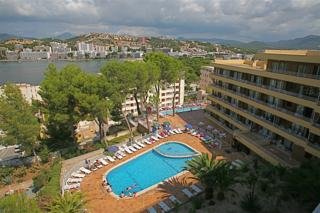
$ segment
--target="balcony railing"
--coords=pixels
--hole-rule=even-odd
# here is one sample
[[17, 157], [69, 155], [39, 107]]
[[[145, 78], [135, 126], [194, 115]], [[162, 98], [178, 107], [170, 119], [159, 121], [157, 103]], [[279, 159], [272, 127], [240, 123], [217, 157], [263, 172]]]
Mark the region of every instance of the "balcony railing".
[[228, 79], [237, 81], [254, 86], [260, 87], [262, 88], [276, 92], [282, 93], [288, 95], [301, 98], [307, 100], [314, 101], [318, 101], [320, 105], [320, 100], [316, 97], [307, 96], [299, 93], [292, 92], [277, 88], [275, 88], [271, 86], [267, 86], [262, 84], [256, 83], [246, 80], [230, 77], [222, 74], [216, 73], [214, 74]]
[[[289, 134], [293, 135], [301, 140], [302, 140], [307, 143], [308, 143], [308, 140], [304, 137], [302, 135], [298, 134], [292, 130], [279, 125], [266, 119], [265, 117], [256, 115], [251, 112], [247, 110], [245, 110], [239, 107], [238, 106], [227, 101], [222, 98], [221, 98], [214, 96], [213, 97], [229, 105], [231, 105], [235, 108], [247, 114], [254, 116], [256, 119], [263, 120], [263, 122], [268, 123], [268, 124], [276, 127], [280, 129], [288, 134]], [[234, 121], [234, 118], [233, 119]]]
[[236, 91], [231, 90], [226, 87], [224, 87], [215, 83], [213, 83], [214, 86], [222, 89], [227, 90], [227, 91], [242, 97], [253, 101], [268, 107], [270, 107], [276, 110], [284, 113], [289, 114], [292, 116], [298, 117], [308, 122], [312, 123], [312, 119], [304, 116], [300, 114], [290, 111], [278, 106], [271, 104], [267, 103], [256, 98], [251, 97]]
[[272, 70], [268, 69], [267, 71], [277, 73], [288, 75], [302, 77], [316, 79], [320, 79], [320, 75], [316, 75], [307, 73], [302, 73], [290, 71], [273, 70]]

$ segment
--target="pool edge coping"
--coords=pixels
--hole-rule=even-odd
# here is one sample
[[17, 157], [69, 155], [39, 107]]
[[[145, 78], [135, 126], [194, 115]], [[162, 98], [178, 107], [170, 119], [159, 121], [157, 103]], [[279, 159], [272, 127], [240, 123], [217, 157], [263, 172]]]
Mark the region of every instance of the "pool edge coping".
[[[126, 160], [127, 161], [122, 162], [106, 171], [103, 176], [102, 179], [102, 181], [106, 180], [106, 176], [113, 170], [122, 165], [150, 151], [151, 151], [161, 145], [174, 142], [179, 143], [186, 146], [194, 151], [199, 155], [201, 155], [201, 152], [200, 152], [187, 144], [184, 143], [180, 141], [168, 141], [160, 143], [158, 145], [153, 147], [150, 149], [146, 150], [143, 152]], [[188, 171], [185, 170], [180, 172], [175, 175], [165, 179], [162, 181], [155, 184], [136, 193], [136, 196], [139, 196], [144, 193], [159, 186], [159, 185], [172, 178], [181, 176], [182, 175], [188, 172]], [[126, 199], [135, 198], [133, 197], [127, 197], [121, 198], [112, 191], [109, 194], [118, 200], [121, 199]]]

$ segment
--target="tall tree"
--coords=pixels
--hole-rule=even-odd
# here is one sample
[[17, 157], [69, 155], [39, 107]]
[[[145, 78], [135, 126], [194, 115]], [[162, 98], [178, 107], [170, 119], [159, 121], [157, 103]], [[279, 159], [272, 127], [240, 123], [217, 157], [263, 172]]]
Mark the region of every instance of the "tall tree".
[[7, 84], [2, 87], [3, 93], [0, 97], [0, 129], [5, 133], [4, 137], [0, 137], [0, 142], [4, 144], [20, 144], [22, 147], [22, 149], [29, 153], [33, 152], [34, 156], [36, 156], [35, 150], [38, 145], [38, 139], [40, 132], [40, 125], [35, 115], [32, 111], [32, 108], [23, 97], [19, 88], [12, 84]]
[[103, 74], [105, 82], [109, 84], [111, 84], [110, 85], [112, 89], [112, 94], [110, 98], [116, 106], [121, 107], [121, 110], [127, 124], [128, 128], [129, 129], [131, 138], [133, 138], [133, 134], [131, 126], [129, 122], [126, 110], [126, 106], [124, 104], [124, 109], [122, 109], [123, 104], [126, 100], [129, 94], [132, 94], [133, 82], [133, 74], [131, 71], [131, 64], [127, 62], [114, 61], [110, 61], [104, 65], [101, 69], [101, 73]]
[[[170, 71], [172, 67], [172, 58], [169, 56], [161, 52], [151, 52], [153, 53], [149, 53], [144, 57], [144, 61], [153, 63], [155, 65], [159, 68], [160, 72], [159, 78], [157, 80], [155, 86], [154, 84], [156, 95], [155, 93], [156, 98], [154, 100], [160, 100], [160, 93], [161, 87], [165, 86], [168, 82], [167, 80], [170, 79], [172, 79], [170, 72]], [[157, 120], [159, 120], [159, 101], [158, 102], [156, 106], [157, 114]]]
[[59, 71], [53, 64], [50, 64], [46, 70], [45, 77], [40, 86], [40, 94], [43, 100], [42, 102], [45, 114], [46, 114], [47, 126], [50, 136], [52, 137], [65, 139], [65, 137], [71, 137], [75, 139], [75, 130], [76, 126], [83, 118], [79, 109], [79, 103], [77, 97], [80, 93], [83, 82], [84, 77], [81, 68], [76, 65], [68, 65], [63, 68]]

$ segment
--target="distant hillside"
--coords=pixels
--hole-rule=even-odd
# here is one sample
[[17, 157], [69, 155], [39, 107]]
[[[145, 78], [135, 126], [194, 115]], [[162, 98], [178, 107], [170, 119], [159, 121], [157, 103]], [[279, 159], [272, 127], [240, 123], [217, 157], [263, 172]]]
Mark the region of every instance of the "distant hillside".
[[256, 41], [248, 42], [244, 42], [233, 40], [227, 40], [215, 38], [209, 39], [196, 39], [196, 40], [209, 42], [214, 43], [218, 43], [224, 45], [236, 47], [241, 48], [252, 49], [256, 50], [269, 49], [267, 48], [274, 49], [320, 49], [320, 36], [316, 35], [310, 35], [305, 37], [292, 39], [290, 40], [282, 40], [274, 42], [266, 42]]
[[54, 37], [54, 39], [65, 40], [70, 39], [76, 36], [68, 32], [64, 32], [66, 33], [63, 33], [59, 35]]
[[7, 40], [13, 38], [19, 38], [21, 37], [12, 34], [4, 33], [0, 33], [0, 41], [3, 40]]

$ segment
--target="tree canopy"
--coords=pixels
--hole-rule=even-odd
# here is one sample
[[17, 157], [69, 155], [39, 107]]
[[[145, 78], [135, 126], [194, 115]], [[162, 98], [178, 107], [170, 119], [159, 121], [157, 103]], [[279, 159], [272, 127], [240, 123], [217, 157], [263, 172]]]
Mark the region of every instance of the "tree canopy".
[[15, 85], [11, 84], [7, 84], [2, 87], [3, 93], [0, 97], [0, 129], [6, 134], [0, 138], [0, 142], [5, 145], [20, 144], [23, 150], [27, 151], [27, 153], [31, 153], [31, 151], [35, 152], [34, 151], [38, 144], [38, 139], [40, 132], [40, 125], [31, 107], [22, 95], [20, 89]]

